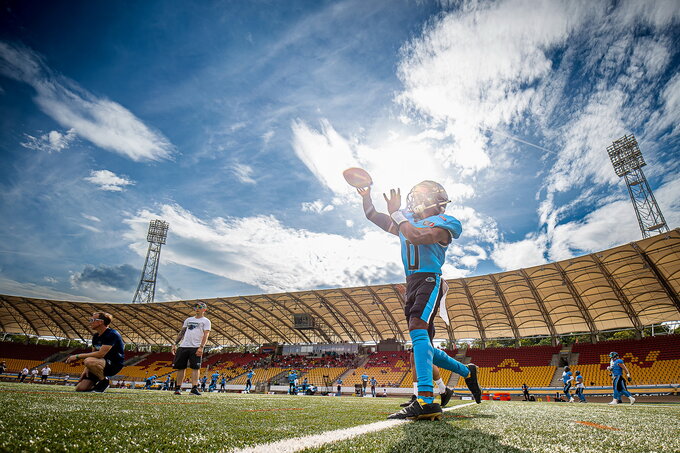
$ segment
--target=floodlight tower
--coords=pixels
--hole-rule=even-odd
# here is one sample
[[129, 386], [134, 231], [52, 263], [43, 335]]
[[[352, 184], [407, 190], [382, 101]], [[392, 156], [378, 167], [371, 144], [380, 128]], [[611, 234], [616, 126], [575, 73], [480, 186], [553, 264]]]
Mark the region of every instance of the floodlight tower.
[[627, 184], [629, 194], [635, 210], [643, 238], [649, 237], [654, 232], [669, 232], [668, 227], [641, 168], [646, 165], [634, 135], [627, 135], [615, 141], [606, 149], [618, 177], [624, 177]]
[[167, 233], [169, 226], [168, 222], [161, 220], [152, 220], [150, 223], [147, 236], [147, 241], [149, 242], [149, 246], [146, 257], [140, 280], [132, 302], [135, 303], [149, 303], [154, 301], [156, 280], [159, 262], [160, 258], [161, 246], [166, 243]]

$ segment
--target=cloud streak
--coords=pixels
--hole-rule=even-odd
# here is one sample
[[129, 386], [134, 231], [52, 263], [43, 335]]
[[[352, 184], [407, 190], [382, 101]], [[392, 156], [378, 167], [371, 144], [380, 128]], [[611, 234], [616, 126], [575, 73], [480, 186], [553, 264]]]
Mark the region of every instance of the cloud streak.
[[165, 136], [145, 124], [131, 112], [116, 102], [103, 98], [97, 97], [78, 85], [76, 82], [54, 73], [47, 65], [42, 57], [26, 47], [0, 42], [0, 74], [31, 86], [36, 92], [34, 100], [41, 110], [59, 124], [101, 148], [118, 154], [137, 162], [142, 161], [157, 161], [170, 158], [174, 147]]

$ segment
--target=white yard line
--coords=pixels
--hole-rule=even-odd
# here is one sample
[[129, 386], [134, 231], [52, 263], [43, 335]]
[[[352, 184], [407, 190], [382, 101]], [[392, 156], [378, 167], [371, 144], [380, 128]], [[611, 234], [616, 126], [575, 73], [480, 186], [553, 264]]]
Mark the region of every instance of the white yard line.
[[[357, 436], [390, 428], [406, 423], [412, 423], [411, 421], [405, 420], [386, 420], [365, 425], [349, 428], [326, 432], [314, 435], [285, 439], [275, 442], [237, 450], [234, 453], [287, 453], [299, 451], [308, 448], [317, 447], [329, 443], [349, 439]], [[443, 411], [448, 411], [476, 404], [474, 401], [466, 404], [456, 405], [443, 409]]]

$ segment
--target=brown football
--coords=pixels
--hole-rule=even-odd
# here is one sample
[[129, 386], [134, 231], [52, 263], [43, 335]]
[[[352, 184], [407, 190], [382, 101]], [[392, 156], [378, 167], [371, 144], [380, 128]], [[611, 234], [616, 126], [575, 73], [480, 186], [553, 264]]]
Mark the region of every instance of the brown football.
[[343, 171], [343, 176], [348, 183], [352, 186], [356, 188], [362, 188], [369, 187], [373, 182], [368, 172], [361, 168], [356, 167], [352, 167], [347, 169]]

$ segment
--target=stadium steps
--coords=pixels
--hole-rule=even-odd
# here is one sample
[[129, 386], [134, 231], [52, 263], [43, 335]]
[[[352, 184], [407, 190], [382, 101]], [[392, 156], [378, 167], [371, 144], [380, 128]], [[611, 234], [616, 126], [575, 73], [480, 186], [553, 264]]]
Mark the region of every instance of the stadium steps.
[[573, 351], [570, 355], [569, 362], [570, 366], [574, 367], [572, 366], [578, 365], [579, 353], [574, 353]]
[[551, 381], [550, 386], [551, 387], [563, 387], [563, 383], [560, 379], [564, 370], [564, 367], [557, 367]]

